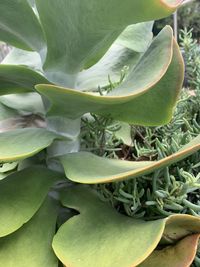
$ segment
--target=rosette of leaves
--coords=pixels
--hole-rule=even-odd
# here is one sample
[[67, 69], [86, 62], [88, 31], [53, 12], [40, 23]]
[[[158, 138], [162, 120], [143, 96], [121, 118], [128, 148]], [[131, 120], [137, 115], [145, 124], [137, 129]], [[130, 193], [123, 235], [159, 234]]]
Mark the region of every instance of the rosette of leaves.
[[[0, 40], [14, 47], [0, 66], [0, 106], [1, 112], [0, 133], [0, 212], [1, 216], [0, 233], [0, 265], [8, 267], [18, 266], [43, 267], [53, 267], [62, 264], [67, 267], [102, 266], [106, 267], [154, 266], [162, 261], [162, 266], [189, 266], [194, 258], [200, 231], [200, 219], [185, 215], [176, 215], [162, 220], [147, 222], [132, 219], [118, 213], [108, 205], [100, 201], [96, 193], [84, 185], [72, 186], [75, 182], [85, 184], [93, 184], [133, 178], [171, 164], [188, 156], [200, 148], [199, 141], [200, 137], [197, 137], [176, 153], [158, 162], [131, 162], [101, 158], [87, 152], [79, 151], [80, 118], [87, 113], [92, 113], [128, 123], [143, 125], [162, 125], [170, 121], [183, 81], [183, 61], [170, 27], [165, 27], [155, 39], [152, 35], [152, 20], [167, 16], [174, 12], [181, 2], [177, 0], [129, 0], [123, 1], [71, 0], [38, 0], [32, 1], [10, 0], [0, 2]], [[74, 217], [72, 212], [68, 211], [67, 216], [65, 207], [77, 210], [80, 214]], [[109, 79], [115, 84], [114, 89], [110, 90]]]

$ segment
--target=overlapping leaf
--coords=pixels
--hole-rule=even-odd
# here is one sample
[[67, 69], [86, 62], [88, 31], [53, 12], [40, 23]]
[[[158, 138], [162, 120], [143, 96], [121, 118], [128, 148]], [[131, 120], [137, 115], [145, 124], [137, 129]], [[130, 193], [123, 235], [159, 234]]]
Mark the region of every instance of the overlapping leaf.
[[44, 49], [45, 43], [43, 34], [42, 29], [38, 20], [32, 9], [29, 4], [25, 1], [15, 0], [11, 0], [7, 1], [1, 1], [0, 6], [0, 15], [1, 13], [0, 22], [0, 40], [8, 43], [19, 48], [27, 50], [40, 51]]
[[47, 195], [52, 185], [61, 178], [60, 174], [54, 172], [46, 169], [43, 167], [36, 166], [16, 172], [8, 176], [4, 180], [0, 181], [0, 215], [1, 219], [0, 230], [0, 237], [6, 236], [20, 228], [23, 224], [30, 220], [42, 204]]
[[153, 36], [152, 31], [153, 22], [147, 22], [145, 23], [140, 23], [133, 25], [128, 26], [117, 39], [106, 53], [99, 62], [90, 68], [79, 73], [77, 79], [76, 83], [76, 87], [80, 90], [85, 90], [85, 89], [94, 91], [98, 89], [98, 87], [104, 87], [109, 85], [109, 79], [114, 83], [118, 82], [122, 79], [123, 75], [127, 75], [131, 70], [137, 63], [141, 57], [144, 52], [146, 51], [150, 44]]
[[0, 95], [14, 94], [16, 93], [29, 92], [34, 91], [34, 87], [36, 84], [43, 83], [49, 83], [42, 75], [24, 66], [8, 65], [0, 65]]
[[158, 161], [147, 161], [135, 162], [120, 160], [111, 159], [99, 157], [91, 153], [86, 152], [72, 153], [61, 157], [61, 161], [65, 170], [66, 176], [71, 180], [76, 182], [89, 184], [110, 182], [128, 179], [137, 177], [146, 174], [150, 173], [156, 170], [174, 163], [179, 161], [194, 153], [200, 149], [200, 135], [195, 138], [188, 144], [172, 155]]
[[128, 76], [126, 80], [106, 96], [101, 96], [93, 94], [55, 86], [41, 85], [35, 86], [38, 91], [49, 99], [52, 105], [48, 113], [49, 116], [65, 116], [71, 118], [76, 118], [88, 112], [92, 112], [103, 115], [109, 115], [115, 119], [135, 124], [150, 125], [159, 125], [167, 122], [171, 119], [173, 108], [182, 85], [183, 77], [183, 63], [176, 43], [173, 44], [173, 38], [171, 29], [166, 27], [153, 42], [138, 64]]
[[[191, 234], [200, 232], [200, 219], [185, 215], [175, 215], [168, 218], [155, 221], [151, 221], [145, 222], [141, 220], [133, 219], [120, 214], [107, 204], [100, 201], [93, 191], [83, 187], [79, 186], [70, 189], [62, 195], [62, 202], [64, 206], [80, 211], [80, 215], [74, 216], [61, 226], [53, 240], [53, 248], [59, 259], [63, 262], [65, 266], [84, 267], [102, 267], [100, 266], [109, 267], [127, 267], [136, 266], [144, 261], [152, 252], [155, 249], [163, 235], [170, 235], [171, 228], [175, 234], [178, 229], [178, 235], [173, 235], [173, 243], [177, 242], [181, 237], [183, 238]], [[191, 238], [195, 244], [188, 253], [187, 256], [191, 253], [194, 258], [194, 246], [196, 246], [197, 238]], [[186, 261], [184, 256], [179, 261], [180, 266]], [[163, 259], [162, 254], [157, 256], [161, 264]], [[186, 243], [188, 244], [188, 239]]]
[[198, 245], [199, 238], [199, 234], [188, 236], [183, 239], [183, 240], [179, 241], [176, 245], [172, 246], [169, 246], [163, 249], [155, 251], [141, 264], [137, 267], [153, 267], [157, 266], [168, 267], [189, 267], [192, 263], [195, 257]]
[[63, 139], [62, 137], [54, 133], [44, 129], [36, 128], [27, 128], [25, 129], [19, 129], [2, 133], [0, 135], [0, 162], [8, 162], [20, 160], [27, 158], [36, 154], [42, 150], [50, 145], [56, 139]]
[[59, 0], [59, 6], [55, 0], [36, 0], [36, 5], [46, 37], [47, 43], [47, 56], [44, 68], [50, 81], [62, 85], [69, 86], [73, 86], [76, 78], [76, 74], [85, 67], [89, 67], [98, 61], [108, 49], [121, 32], [129, 25], [145, 21], [149, 21], [170, 15], [179, 6], [182, 0], [166, 1], [168, 0], [149, 0], [148, 2], [144, 0], [138, 2], [130, 0], [121, 1], [119, 0], [110, 0], [109, 3], [105, 0], [100, 1], [86, 0], [70, 1], [72, 0]]
[[58, 261], [55, 256], [52, 249], [51, 244], [55, 230], [56, 226], [57, 212], [57, 208], [51, 199], [47, 199], [42, 206], [29, 222], [15, 232], [7, 236], [0, 239], [0, 258], [1, 266], [12, 267], [52, 267], [58, 267]]

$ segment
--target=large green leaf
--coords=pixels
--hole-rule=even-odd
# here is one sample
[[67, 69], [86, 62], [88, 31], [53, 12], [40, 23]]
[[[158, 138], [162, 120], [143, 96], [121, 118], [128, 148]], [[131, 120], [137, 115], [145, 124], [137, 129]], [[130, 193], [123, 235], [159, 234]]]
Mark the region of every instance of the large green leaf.
[[21, 228], [12, 234], [2, 238], [0, 238], [0, 266], [11, 267], [58, 267], [58, 262], [53, 252], [51, 245], [52, 239], [55, 232], [57, 215], [57, 209], [51, 199], [47, 199], [40, 209], [28, 223], [27, 223]]
[[164, 228], [164, 220], [160, 220], [155, 222], [143, 222], [138, 220], [134, 220], [130, 218], [119, 214], [108, 205], [100, 201], [93, 192], [86, 188], [76, 187], [65, 192], [62, 201], [64, 206], [78, 210], [81, 214], [70, 219], [63, 225], [61, 226], [53, 240], [53, 248], [57, 256], [66, 266], [83, 267], [103, 267], [123, 267], [135, 266], [144, 260], [156, 247], [162, 235]]
[[199, 234], [188, 236], [182, 240], [178, 242], [175, 246], [169, 246], [163, 249], [154, 251], [143, 263], [138, 266], [139, 267], [153, 267], [157, 266], [168, 267], [187, 267], [191, 266], [192, 263], [196, 254], [199, 238]]
[[157, 0], [143, 0], [139, 1], [127, 0], [123, 1], [119, 0], [110, 0], [109, 3], [105, 0], [78, 0], [74, 1], [68, 0], [59, 0], [59, 3], [53, 0], [36, 0], [36, 5], [44, 31], [46, 35], [48, 52], [44, 68], [46, 70], [47, 76], [50, 80], [61, 85], [69, 86], [73, 86], [76, 77], [76, 73], [83, 69], [85, 65], [87, 67], [98, 61], [119, 35], [128, 25], [140, 22], [154, 20], [171, 14], [181, 4], [182, 0]]
[[14, 46], [27, 50], [39, 51], [45, 48], [44, 47], [45, 43], [42, 30], [38, 20], [29, 4], [25, 1], [17, 0], [10, 0], [8, 1], [1, 1], [0, 6], [0, 40], [4, 41]]
[[141, 57], [144, 52], [146, 51], [152, 40], [152, 30], [153, 22], [147, 22], [145, 23], [140, 23], [133, 25], [128, 26], [122, 33], [99, 62], [90, 68], [81, 72], [77, 77], [76, 86], [79, 90], [83, 90], [87, 87], [87, 90], [97, 90], [99, 86], [102, 87], [107, 86], [109, 83], [108, 75], [112, 83], [119, 82], [122, 75], [123, 69], [126, 75], [129, 73], [129, 72], [136, 64]]
[[49, 170], [43, 167], [35, 166], [14, 173], [8, 176], [4, 180], [0, 181], [0, 215], [1, 219], [0, 230], [0, 237], [5, 236], [15, 231], [28, 221], [29, 221], [39, 208], [46, 197], [48, 193], [51, 186], [57, 181], [61, 178], [60, 174]]
[[183, 77], [183, 65], [182, 58], [176, 43], [173, 44], [173, 39], [171, 27], [166, 27], [153, 42], [141, 60], [128, 76], [126, 80], [106, 96], [101, 96], [91, 93], [82, 92], [70, 89], [47, 85], [37, 85], [36, 89], [50, 100], [51, 104], [48, 114], [50, 116], [65, 116], [71, 118], [76, 118], [88, 112], [92, 112], [103, 115], [109, 115], [118, 120], [125, 121], [130, 123], [146, 125], [158, 125], [166, 123], [171, 119], [173, 108], [182, 85]]
[[[175, 215], [168, 218], [159, 220], [146, 222], [141, 220], [133, 219], [118, 213], [107, 203], [101, 202], [94, 191], [82, 186], [76, 186], [63, 193], [61, 198], [64, 206], [77, 210], [80, 214], [71, 218], [61, 226], [53, 240], [53, 248], [56, 254], [65, 266], [84, 267], [114, 267], [127, 267], [136, 266], [144, 261], [153, 251], [157, 246], [163, 234], [170, 237], [171, 233], [173, 234], [173, 243], [189, 235], [200, 232], [200, 219], [187, 215]], [[184, 264], [184, 256], [180, 259]], [[176, 237], [176, 230], [180, 233]], [[195, 242], [195, 246], [197, 241], [191, 238]], [[194, 248], [193, 244], [190, 252]], [[170, 267], [176, 267], [172, 265]]]
[[0, 95], [12, 94], [17, 93], [27, 92], [34, 91], [34, 87], [36, 84], [43, 83], [49, 83], [43, 76], [36, 72], [24, 66], [8, 65], [0, 65]]
[[36, 154], [45, 148], [51, 145], [52, 142], [56, 139], [62, 139], [64, 138], [52, 132], [45, 130], [47, 129], [33, 128], [26, 128], [24, 129], [19, 129], [2, 133], [0, 135], [0, 162], [6, 162], [22, 160], [23, 159], [32, 156]]
[[122, 160], [103, 158], [87, 152], [72, 153], [61, 157], [61, 161], [64, 167], [67, 178], [73, 181], [80, 183], [92, 184], [110, 182], [128, 179], [133, 178], [150, 173], [156, 170], [164, 167], [179, 161], [192, 154], [200, 149], [200, 135], [193, 140], [176, 153], [172, 154], [172, 155], [158, 161], [148, 161], [134, 162]]

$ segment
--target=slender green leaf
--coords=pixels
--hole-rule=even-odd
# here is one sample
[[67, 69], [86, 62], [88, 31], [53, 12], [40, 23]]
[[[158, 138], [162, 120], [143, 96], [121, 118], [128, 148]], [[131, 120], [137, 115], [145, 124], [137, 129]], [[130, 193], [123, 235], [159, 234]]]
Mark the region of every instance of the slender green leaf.
[[45, 44], [42, 29], [37, 18], [29, 4], [25, 1], [17, 0], [11, 0], [7, 1], [1, 1], [0, 6], [0, 40], [22, 49], [28, 50], [39, 51], [45, 48]]
[[[46, 197], [52, 185], [61, 178], [60, 174], [54, 172], [47, 169], [43, 167], [35, 166], [14, 173], [8, 176], [4, 180], [0, 181], [0, 215], [1, 219], [0, 230], [0, 237], [6, 236], [20, 228], [23, 224], [30, 220], [39, 208]], [[0, 262], [1, 265], [1, 259]]]
[[86, 152], [72, 153], [61, 157], [61, 161], [65, 170], [65, 173], [68, 179], [80, 183], [93, 184], [110, 182], [129, 179], [133, 178], [150, 173], [156, 170], [164, 167], [179, 161], [187, 157], [200, 149], [200, 135], [197, 137], [179, 151], [165, 158], [158, 161], [148, 161], [134, 162], [122, 160], [118, 160], [99, 157], [93, 154]]
[[7, 267], [58, 267], [58, 262], [53, 252], [51, 245], [52, 240], [55, 232], [57, 215], [57, 209], [51, 199], [47, 199], [42, 206], [39, 211], [35, 214], [33, 218], [21, 228], [12, 234], [2, 238], [0, 238], [0, 265]]
[[52, 142], [56, 139], [62, 139], [60, 136], [52, 132], [45, 130], [47, 129], [33, 128], [27, 128], [23, 129], [19, 129], [2, 133], [0, 133], [0, 162], [8, 162], [21, 160], [28, 157], [32, 156], [36, 154], [45, 148], [51, 145]]

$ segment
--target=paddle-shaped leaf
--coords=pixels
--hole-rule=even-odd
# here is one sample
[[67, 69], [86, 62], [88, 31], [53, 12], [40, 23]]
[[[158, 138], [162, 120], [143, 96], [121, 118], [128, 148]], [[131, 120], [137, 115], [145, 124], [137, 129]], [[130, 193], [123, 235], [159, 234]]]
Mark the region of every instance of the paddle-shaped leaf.
[[29, 4], [25, 1], [17, 0], [10, 0], [8, 1], [1, 1], [0, 6], [0, 40], [8, 43], [19, 48], [27, 50], [39, 51], [45, 48], [45, 44], [42, 29], [37, 18]]
[[136, 67], [131, 71], [126, 80], [106, 96], [100, 96], [98, 95], [50, 85], [39, 85], [35, 88], [50, 100], [51, 104], [48, 114], [50, 116], [65, 116], [71, 118], [76, 118], [88, 112], [92, 112], [103, 115], [109, 115], [115, 119], [125, 121], [130, 123], [146, 125], [158, 125], [166, 123], [171, 119], [173, 108], [182, 85], [183, 77], [183, 62], [177, 44], [173, 40], [172, 32], [170, 27], [166, 27], [153, 42]]
[[4, 95], [11, 94], [26, 92], [34, 91], [34, 87], [36, 84], [43, 83], [49, 83], [42, 75], [28, 68], [23, 66], [9, 65], [0, 65], [0, 95]]
[[[56, 254], [65, 266], [84, 267], [114, 267], [127, 267], [136, 266], [144, 261], [152, 252], [158, 244], [163, 234], [166, 236], [171, 234], [170, 230], [173, 230], [173, 233], [178, 230], [178, 235], [173, 235], [173, 243], [187, 236], [187, 235], [200, 232], [200, 219], [185, 215], [176, 215], [162, 220], [144, 222], [144, 221], [127, 217], [118, 213], [109, 205], [100, 201], [95, 193], [86, 187], [77, 186], [68, 190], [62, 194], [62, 202], [64, 206], [78, 210], [80, 214], [71, 218], [61, 226], [53, 240], [53, 248]], [[194, 245], [195, 247], [198, 239], [193, 237], [191, 239], [195, 243], [187, 255], [194, 257]], [[178, 264], [184, 263], [186, 257], [182, 257]]]
[[25, 223], [30, 220], [33, 215], [34, 215], [41, 205], [46, 197], [49, 191], [51, 186], [57, 181], [62, 178], [60, 174], [49, 170], [43, 167], [35, 166], [14, 173], [8, 176], [4, 180], [0, 181], [0, 215], [1, 219], [0, 230], [0, 237], [5, 236], [15, 231], [19, 228]]
[[42, 206], [32, 219], [21, 228], [12, 234], [2, 238], [0, 238], [0, 262], [1, 266], [12, 267], [58, 267], [58, 261], [55, 256], [52, 249], [51, 244], [55, 230], [56, 226], [57, 212], [57, 208], [51, 199], [47, 199]]
[[[63, 225], [61, 226], [53, 240], [53, 248], [59, 259], [63, 262], [65, 266], [84, 267], [102, 267], [113, 267], [114, 265], [117, 267], [128, 267], [137, 265], [145, 259], [156, 247], [162, 235], [164, 228], [164, 220], [160, 220], [155, 222], [143, 222], [138, 220], [134, 220], [130, 218], [117, 213], [112, 207], [100, 201], [95, 194], [86, 188], [76, 187], [67, 191], [63, 196], [62, 202], [64, 206], [78, 210], [81, 214], [70, 219]], [[129, 255], [127, 257], [127, 250]]]
[[140, 22], [152, 20], [166, 16], [170, 14], [181, 4], [182, 0], [174, 0], [170, 1], [162, 0], [157, 1], [153, 0], [146, 1], [146, 0], [137, 1], [127, 0], [123, 1], [117, 0], [110, 0], [109, 3], [105, 0], [100, 1], [88, 0], [79, 0], [75, 1], [67, 0], [59, 0], [59, 6], [55, 0], [35, 0], [36, 4], [47, 41], [47, 57], [44, 66], [48, 78], [52, 81], [64, 86], [73, 86], [77, 73], [85, 67], [91, 66], [101, 58], [119, 35], [128, 25]]
[[199, 238], [199, 234], [188, 236], [183, 239], [183, 240], [179, 241], [176, 245], [172, 246], [169, 246], [163, 249], [154, 251], [143, 263], [138, 266], [139, 267], [153, 267], [157, 266], [168, 267], [189, 267], [192, 263], [196, 254]]
[[0, 135], [0, 162], [8, 162], [20, 160], [34, 155], [50, 145], [56, 139], [62, 139], [64, 138], [56, 134], [45, 129], [35, 128], [26, 128], [24, 129], [19, 129], [2, 133]]
[[60, 158], [61, 161], [65, 170], [65, 173], [68, 179], [80, 183], [92, 184], [99, 183], [103, 183], [123, 180], [133, 178], [150, 173], [156, 170], [169, 165], [177, 162], [200, 150], [200, 135], [195, 138], [188, 144], [176, 153], [172, 154], [172, 155], [158, 161], [148, 161], [134, 162], [121, 160], [111, 159], [99, 157], [93, 154], [87, 152], [83, 152], [75, 153], [68, 154]]

